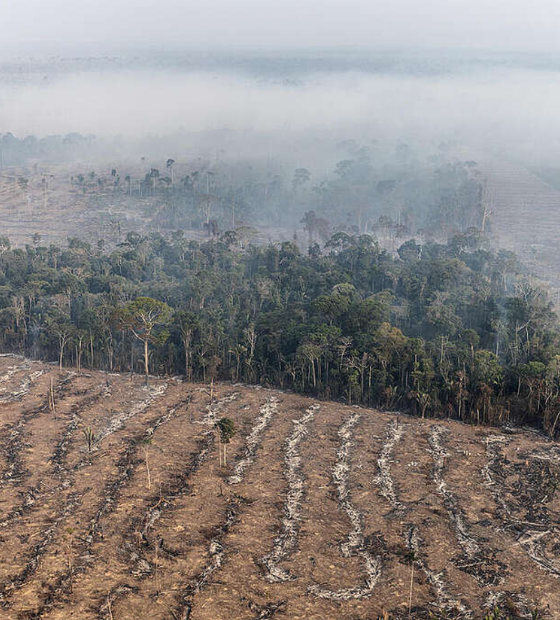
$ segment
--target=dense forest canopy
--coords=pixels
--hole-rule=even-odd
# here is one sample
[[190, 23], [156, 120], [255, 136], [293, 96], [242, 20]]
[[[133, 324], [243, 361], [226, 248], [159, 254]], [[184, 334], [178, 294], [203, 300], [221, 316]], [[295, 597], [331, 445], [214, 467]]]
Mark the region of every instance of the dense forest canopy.
[[[522, 275], [514, 254], [490, 251], [483, 236], [474, 232], [454, 236], [447, 244], [405, 242], [394, 256], [381, 249], [370, 235], [334, 234], [323, 248], [314, 243], [304, 255], [293, 243], [241, 248], [235, 230], [203, 243], [187, 239], [181, 231], [168, 236], [131, 234], [110, 254], [77, 238], [70, 239], [67, 248], [35, 246], [12, 250], [4, 237], [0, 259], [0, 320], [2, 349], [68, 364], [117, 371], [144, 371], [143, 349], [149, 349], [150, 372], [183, 374], [190, 380], [228, 379], [280, 387], [354, 403], [413, 411], [423, 416], [449, 416], [475, 422], [527, 421], [544, 427], [552, 436], [557, 433], [560, 408], [560, 343], [557, 318], [541, 288]], [[147, 332], [140, 313], [147, 309], [158, 311]]]

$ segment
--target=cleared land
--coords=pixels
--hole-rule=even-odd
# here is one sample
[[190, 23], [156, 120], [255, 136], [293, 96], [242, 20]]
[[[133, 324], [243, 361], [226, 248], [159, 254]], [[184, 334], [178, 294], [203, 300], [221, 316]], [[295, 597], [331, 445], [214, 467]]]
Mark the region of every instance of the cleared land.
[[522, 166], [505, 162], [491, 162], [481, 161], [481, 169], [486, 178], [485, 201], [489, 211], [490, 235], [497, 247], [514, 251], [533, 274], [550, 283], [554, 294], [553, 299], [557, 304], [560, 291], [560, 276], [558, 270], [559, 253], [558, 248], [558, 214], [560, 210], [560, 192]]
[[[17, 247], [32, 244], [34, 234], [40, 233], [42, 245], [55, 244], [65, 246], [68, 237], [79, 236], [94, 244], [100, 238], [111, 244], [123, 238], [126, 233], [132, 230], [156, 229], [149, 216], [159, 205], [150, 200], [140, 205], [121, 191], [115, 193], [109, 188], [98, 188], [96, 179], [89, 179], [90, 169], [78, 166], [51, 165], [34, 167], [4, 168], [0, 170], [0, 226], [3, 235], [8, 236], [12, 244]], [[71, 175], [77, 177], [81, 174], [85, 179], [81, 185], [76, 181], [71, 181]], [[110, 172], [104, 167], [105, 178], [110, 178]]]
[[[141, 166], [117, 166], [122, 179], [129, 175], [134, 178], [129, 188], [124, 179], [118, 189], [112, 186], [111, 165], [93, 166], [95, 173], [91, 178], [92, 168], [77, 164], [69, 165], [53, 164], [22, 167], [0, 167], [0, 234], [8, 237], [13, 247], [22, 247], [38, 243], [43, 246], [52, 244], [65, 247], [69, 237], [78, 237], [87, 241], [94, 246], [101, 239], [109, 249], [125, 239], [126, 233], [173, 232], [180, 226], [170, 223], [161, 215], [169, 201], [162, 195], [139, 197], [138, 182], [150, 168], [147, 164]], [[253, 243], [263, 243], [292, 240], [294, 229], [261, 226], [252, 239]], [[188, 239], [208, 240], [208, 233], [201, 228], [184, 230]], [[191, 172], [185, 165], [177, 167], [177, 176]], [[244, 225], [243, 221], [238, 218], [237, 225]], [[178, 199], [171, 204], [180, 204], [182, 200]], [[33, 239], [36, 234], [41, 235], [39, 240]]]
[[[0, 356], [0, 617], [10, 619], [141, 619], [376, 618], [388, 610], [394, 618], [412, 618], [428, 618], [430, 612], [446, 611], [446, 618], [477, 618], [496, 601], [507, 604], [525, 619], [537, 605], [545, 617], [558, 618], [560, 611], [560, 493], [560, 448], [531, 431], [466, 427], [458, 423], [419, 419], [310, 400], [296, 395], [234, 385], [205, 386], [155, 378], [147, 389], [140, 378], [94, 372], [79, 374], [15, 357]], [[233, 419], [238, 430], [228, 449], [229, 467], [219, 468], [215, 421], [224, 415]], [[83, 430], [89, 427], [96, 433], [91, 453]], [[48, 406], [51, 381], [55, 392], [55, 412]]]

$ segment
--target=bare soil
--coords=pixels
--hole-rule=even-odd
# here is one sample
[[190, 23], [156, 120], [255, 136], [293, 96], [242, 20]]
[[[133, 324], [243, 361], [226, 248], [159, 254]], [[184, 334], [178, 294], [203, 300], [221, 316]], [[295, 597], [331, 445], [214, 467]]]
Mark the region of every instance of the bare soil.
[[[0, 357], [0, 618], [19, 620], [76, 618], [80, 620], [318, 618], [376, 619], [386, 612], [397, 618], [480, 618], [496, 602], [506, 606], [512, 617], [529, 618], [536, 607], [544, 618], [560, 618], [560, 448], [531, 430], [472, 427], [441, 420], [428, 420], [316, 401], [292, 394], [228, 384], [213, 386], [183, 383], [180, 379], [153, 379], [146, 389], [142, 377], [64, 370], [9, 355]], [[215, 421], [224, 415], [232, 418], [238, 431], [228, 446], [228, 465], [220, 468]], [[84, 430], [89, 427], [96, 435], [89, 453]], [[56, 409], [49, 407], [48, 391], [52, 380]]]
[[[9, 237], [12, 247], [23, 247], [27, 245], [56, 246], [65, 247], [69, 237], [76, 237], [86, 240], [93, 246], [102, 239], [105, 250], [113, 248], [130, 232], [145, 234], [152, 232], [167, 233], [177, 229], [173, 224], [171, 229], [164, 228], [168, 222], [162, 215], [166, 205], [166, 199], [160, 195], [151, 196], [139, 195], [138, 182], [150, 168], [148, 164], [135, 165], [119, 163], [115, 164], [123, 181], [120, 187], [114, 188], [111, 174], [112, 164], [89, 166], [82, 164], [55, 164], [0, 168], [0, 227], [3, 235]], [[260, 226], [251, 242], [261, 244], [293, 240], [294, 228], [288, 227]], [[207, 231], [200, 228], [183, 230], [187, 238], [204, 241], [209, 239]], [[129, 194], [125, 178], [128, 173], [135, 179]], [[188, 169], [179, 167], [177, 174], [187, 173]], [[97, 185], [100, 178], [106, 183], [102, 186]], [[77, 177], [84, 177], [80, 183]]]

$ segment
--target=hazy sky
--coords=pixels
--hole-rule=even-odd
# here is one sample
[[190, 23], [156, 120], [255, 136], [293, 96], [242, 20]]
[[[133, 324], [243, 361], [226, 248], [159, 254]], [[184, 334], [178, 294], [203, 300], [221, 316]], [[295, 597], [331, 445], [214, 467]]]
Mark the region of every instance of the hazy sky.
[[77, 44], [103, 45], [106, 51], [131, 47], [213, 47], [217, 46], [270, 47], [347, 46], [401, 47], [405, 46], [549, 50], [560, 51], [560, 0], [0, 0], [0, 18], [2, 29], [1, 49], [18, 52], [34, 51], [46, 44], [52, 49], [63, 51]]

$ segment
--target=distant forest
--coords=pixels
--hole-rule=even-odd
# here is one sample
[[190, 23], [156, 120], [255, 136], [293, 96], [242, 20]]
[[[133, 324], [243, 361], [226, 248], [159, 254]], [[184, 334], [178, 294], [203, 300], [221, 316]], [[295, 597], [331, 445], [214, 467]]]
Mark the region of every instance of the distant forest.
[[[199, 158], [191, 161], [179, 161], [170, 157], [158, 161], [142, 156], [126, 166], [84, 171], [64, 178], [74, 190], [84, 194], [97, 207], [108, 208], [116, 202], [153, 218], [161, 230], [173, 231], [178, 229], [201, 230], [214, 237], [228, 230], [237, 230], [240, 237], [251, 239], [256, 227], [305, 228], [304, 244], [325, 243], [333, 233], [342, 232], [353, 235], [372, 234], [381, 237], [395, 249], [399, 243], [416, 234], [429, 238], [447, 238], [451, 233], [475, 228], [484, 230], [486, 225], [483, 201], [483, 184], [476, 162], [458, 160], [449, 154], [450, 145], [442, 144], [425, 152], [405, 143], [381, 144], [371, 141], [366, 144], [353, 140], [345, 140], [322, 150], [316, 145], [302, 146], [303, 154], [275, 158], [262, 156], [229, 158], [218, 154], [212, 159]], [[46, 201], [51, 177], [45, 171], [51, 162], [67, 164], [100, 155], [104, 147], [92, 136], [70, 135], [19, 139], [8, 133], [0, 136], [0, 165], [13, 168], [19, 167], [18, 187], [25, 192], [30, 181], [25, 172], [41, 174]], [[312, 162], [319, 168], [313, 171]]]
[[[473, 423], [532, 423], [556, 437], [560, 424], [560, 345], [558, 320], [542, 289], [523, 276], [514, 254], [488, 250], [484, 236], [473, 231], [453, 236], [448, 243], [406, 241], [394, 255], [381, 249], [372, 236], [336, 232], [322, 247], [313, 242], [304, 254], [291, 242], [258, 247], [249, 244], [241, 247], [236, 231], [229, 231], [203, 242], [189, 240], [180, 231], [167, 236], [130, 234], [111, 253], [73, 237], [66, 248], [31, 246], [13, 250], [5, 237], [0, 244], [0, 345], [3, 351], [16, 352], [74, 367], [178, 375], [197, 381], [226, 380], [261, 384], [351, 403], [413, 412], [424, 417], [451, 417]], [[149, 363], [144, 364], [144, 351], [148, 351]]]

